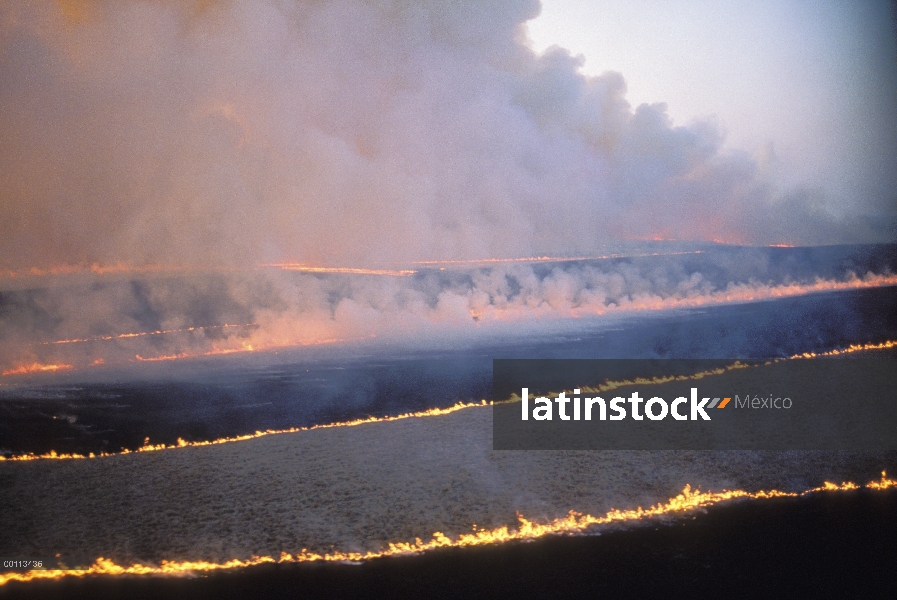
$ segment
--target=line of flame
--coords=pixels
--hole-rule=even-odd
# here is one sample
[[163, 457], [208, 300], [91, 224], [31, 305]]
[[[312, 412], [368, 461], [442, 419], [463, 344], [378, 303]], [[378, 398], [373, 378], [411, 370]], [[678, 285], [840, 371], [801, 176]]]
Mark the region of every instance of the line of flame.
[[[244, 441], [270, 435], [293, 433], [318, 429], [354, 426], [370, 423], [383, 422], [443, 415], [465, 409], [520, 401], [520, 397], [513, 393], [509, 399], [498, 401], [488, 401], [484, 399], [479, 403], [472, 402], [468, 403], [459, 402], [449, 408], [436, 408], [394, 416], [370, 417], [313, 426], [275, 430], [269, 429], [239, 436], [220, 438], [213, 440], [187, 442], [180, 437], [177, 444], [166, 445], [164, 444], [152, 445], [148, 443], [148, 437], [144, 445], [134, 450], [124, 449], [120, 452], [110, 453], [90, 453], [86, 455], [71, 453], [57, 453], [53, 451], [41, 455], [31, 454], [16, 455], [9, 457], [0, 456], [0, 461], [14, 461], [100, 458], [140, 452], [155, 451], [197, 446], [205, 446]], [[757, 366], [736, 361], [730, 365], [689, 375], [664, 376], [617, 381], [608, 381], [596, 387], [581, 387], [581, 393], [600, 393], [626, 386], [637, 385], [657, 385], [675, 381], [699, 380], [705, 377], [722, 374], [729, 371]], [[835, 349], [827, 352], [797, 354], [790, 357], [763, 361], [763, 366], [786, 360], [802, 359], [844, 355], [858, 352], [897, 348], [897, 341], [889, 341], [879, 343], [855, 344], [843, 349]], [[161, 360], [174, 360], [181, 356], [150, 358], [143, 361]], [[548, 395], [558, 395], [554, 391]], [[567, 394], [573, 390], [564, 390]]]
[[695, 296], [675, 297], [660, 299], [650, 298], [646, 300], [634, 298], [630, 304], [604, 306], [596, 308], [588, 305], [573, 308], [570, 315], [574, 317], [582, 317], [600, 315], [616, 310], [631, 312], [648, 310], [657, 311], [695, 308], [726, 304], [735, 304], [787, 298], [827, 292], [836, 292], [897, 286], [897, 275], [892, 274], [882, 275], [870, 273], [863, 277], [853, 277], [845, 281], [818, 279], [813, 283], [803, 284], [797, 283], [767, 286], [760, 286], [753, 284], [737, 284], [729, 288]]
[[847, 280], [816, 279], [813, 283], [792, 283], [777, 285], [769, 285], [752, 282], [731, 285], [725, 289], [692, 295], [663, 297], [636, 295], [608, 304], [601, 302], [596, 304], [588, 301], [566, 307], [558, 307], [547, 301], [522, 306], [470, 308], [471, 318], [480, 323], [492, 321], [496, 322], [539, 317], [593, 318], [607, 314], [680, 310], [732, 304], [738, 304], [789, 298], [827, 292], [837, 292], [897, 286], [897, 274], [868, 274], [860, 278], [854, 274]]
[[844, 349], [836, 349], [820, 353], [808, 352], [791, 356], [790, 359], [806, 359], [844, 355], [857, 352], [897, 348], [897, 342], [893, 341], [888, 341], [877, 344], [865, 344], [861, 345], [853, 344]]
[[416, 270], [373, 269], [365, 268], [335, 267], [320, 267], [310, 266], [299, 263], [274, 263], [261, 265], [264, 267], [276, 267], [285, 270], [309, 273], [353, 274], [356, 275], [374, 275], [397, 276], [410, 276], [416, 274]]
[[[196, 353], [183, 352], [175, 354], [146, 357], [135, 355], [133, 361], [140, 362], [155, 362], [207, 357], [240, 353], [271, 351], [283, 349], [331, 344], [352, 341], [366, 340], [377, 336], [372, 334], [367, 336], [351, 338], [330, 338], [282, 344], [268, 344], [261, 347], [245, 342], [240, 347], [232, 348], [215, 348], [208, 351]], [[229, 325], [185, 328], [184, 329], [122, 334], [114, 336], [105, 336], [101, 338], [65, 340], [53, 342], [45, 342], [42, 344], [55, 344], [100, 341], [122, 338], [132, 338], [142, 336], [191, 331], [199, 329], [230, 327], [249, 327], [257, 324], [252, 323], [243, 325]], [[30, 364], [20, 365], [0, 372], [0, 376], [8, 376], [40, 373], [74, 369], [74, 365], [66, 364], [44, 364], [35, 362]], [[105, 360], [101, 357], [94, 360], [90, 366], [100, 366], [105, 364]]]
[[220, 325], [202, 326], [195, 326], [183, 328], [142, 332], [135, 332], [87, 338], [66, 339], [46, 342], [42, 342], [41, 345], [53, 345], [105, 341], [117, 339], [126, 339], [131, 338], [197, 331], [211, 329], [242, 328], [258, 326], [258, 323], [234, 324], [225, 324]]
[[136, 354], [134, 360], [140, 362], [148, 362], [169, 361], [182, 359], [207, 357], [240, 353], [261, 352], [273, 351], [283, 349], [333, 344], [351, 341], [359, 341], [376, 337], [373, 335], [350, 338], [328, 338], [281, 344], [267, 344], [260, 346], [244, 341], [240, 347], [232, 348], [216, 348], [205, 352], [195, 353], [184, 352], [176, 354], [153, 357], [145, 357]]
[[[121, 264], [103, 265], [96, 263], [76, 265], [62, 265], [44, 268], [34, 267], [15, 270], [11, 269], [0, 269], [0, 279], [6, 278], [41, 277], [78, 274], [88, 272], [98, 275], [139, 273], [162, 273], [190, 271], [192, 269], [171, 265], [156, 265], [132, 266]], [[651, 256], [700, 253], [703, 251], [685, 252], [633, 254], [613, 254], [604, 256], [567, 258], [559, 257], [534, 257], [495, 259], [417, 261], [410, 263], [419, 265], [438, 264], [468, 264], [506, 262], [534, 262], [599, 259], [635, 256]], [[404, 276], [416, 274], [414, 270], [371, 269], [343, 267], [316, 267], [298, 263], [278, 263], [262, 264], [261, 267], [272, 267], [314, 273], [327, 273]]]
[[146, 358], [139, 355], [135, 355], [135, 360], [141, 362], [150, 362], [167, 361], [185, 358], [191, 356], [187, 353], [178, 353], [180, 354], [163, 355], [155, 357], [150, 357]]
[[57, 453], [53, 451], [43, 455], [28, 454], [9, 457], [0, 456], [0, 462], [7, 461], [54, 460], [83, 459], [102, 458], [144, 452], [149, 452], [189, 447], [210, 446], [244, 441], [267, 436], [308, 431], [322, 429], [357, 426], [370, 423], [399, 421], [411, 418], [419, 418], [444, 415], [468, 408], [490, 406], [492, 403], [484, 399], [479, 403], [469, 403], [459, 402], [447, 408], [433, 408], [423, 411], [412, 412], [391, 416], [358, 418], [354, 420], [285, 429], [271, 429], [238, 436], [221, 438], [210, 440], [189, 442], [179, 437], [176, 444], [149, 444], [149, 438], [146, 439], [144, 445], [134, 450], [124, 449], [120, 452], [114, 453], [90, 453], [86, 455], [73, 453]]
[[156, 265], [142, 266], [129, 266], [121, 264], [103, 265], [97, 263], [89, 265], [62, 265], [44, 268], [34, 267], [15, 270], [8, 269], [0, 270], [0, 279], [5, 278], [40, 277], [79, 274], [89, 272], [98, 275], [130, 273], [153, 273], [178, 272], [186, 269], [173, 266]]
[[[0, 586], [12, 581], [24, 582], [41, 579], [55, 579], [93, 575], [140, 575], [173, 576], [247, 567], [268, 563], [345, 562], [358, 562], [389, 556], [416, 554], [440, 548], [482, 546], [537, 539], [549, 535], [569, 535], [582, 534], [597, 526], [685, 513], [735, 499], [797, 498], [816, 493], [855, 490], [861, 487], [849, 481], [839, 484], [825, 482], [822, 486], [799, 492], [786, 492], [775, 490], [751, 492], [740, 490], [724, 490], [720, 492], [702, 492], [687, 485], [680, 494], [664, 503], [654, 505], [646, 509], [641, 507], [625, 510], [613, 509], [601, 517], [570, 511], [567, 515], [544, 524], [535, 523], [518, 514], [518, 524], [516, 530], [505, 526], [489, 530], [478, 530], [474, 524], [472, 533], [461, 534], [453, 539], [438, 531], [433, 533], [429, 542], [417, 537], [414, 542], [394, 542], [377, 551], [316, 553], [304, 549], [296, 555], [282, 552], [279, 558], [268, 556], [255, 556], [247, 560], [234, 559], [220, 563], [201, 561], [161, 561], [158, 566], [138, 564], [122, 566], [100, 556], [88, 569], [74, 570], [33, 570], [22, 573], [9, 572], [0, 576]], [[889, 479], [883, 470], [881, 480], [868, 483], [865, 488], [873, 490], [885, 490], [897, 486], [897, 480]]]
[[26, 365], [22, 365], [0, 372], [0, 376], [4, 376], [26, 374], [45, 372], [53, 372], [63, 370], [68, 370], [73, 369], [73, 366], [69, 364], [42, 364], [37, 362]]
[[604, 255], [569, 257], [555, 257], [547, 256], [512, 258], [493, 258], [415, 261], [410, 264], [417, 265], [434, 266], [443, 265], [470, 265], [504, 263], [528, 263], [551, 262], [566, 262], [596, 260], [603, 260], [617, 258], [629, 258], [659, 256], [668, 256], [702, 254], [703, 250], [691, 251], [654, 252], [644, 253], [615, 253]]

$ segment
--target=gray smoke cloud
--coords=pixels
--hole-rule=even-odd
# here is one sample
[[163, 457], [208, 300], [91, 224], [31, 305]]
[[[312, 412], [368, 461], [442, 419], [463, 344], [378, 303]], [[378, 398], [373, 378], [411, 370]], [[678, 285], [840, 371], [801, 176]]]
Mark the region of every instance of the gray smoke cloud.
[[539, 56], [527, 46], [525, 23], [540, 12], [537, 0], [499, 0], [478, 2], [329, 0], [236, 2], [214, 1], [69, 0], [54, 2], [7, 0], [0, 11], [0, 268], [12, 271], [73, 265], [240, 267], [287, 260], [354, 266], [410, 260], [589, 253], [611, 239], [720, 239], [728, 242], [809, 244], [893, 240], [894, 210], [881, 215], [859, 199], [847, 217], [826, 214], [817, 189], [778, 190], [770, 161], [724, 150], [722, 133], [710, 122], [674, 127], [661, 104], [629, 106], [624, 76], [612, 72], [589, 78], [579, 72], [581, 60], [556, 47]]

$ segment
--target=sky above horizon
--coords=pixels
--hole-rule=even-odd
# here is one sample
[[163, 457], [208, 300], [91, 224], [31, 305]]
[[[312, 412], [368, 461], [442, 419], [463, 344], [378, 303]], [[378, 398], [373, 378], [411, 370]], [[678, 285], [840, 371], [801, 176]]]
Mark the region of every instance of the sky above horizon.
[[543, 0], [541, 14], [526, 24], [534, 49], [541, 52], [553, 45], [563, 46], [584, 59], [582, 72], [593, 75], [616, 70], [625, 76], [630, 104], [664, 102], [674, 123], [683, 124], [706, 118], [715, 119], [726, 134], [726, 146], [748, 151], [763, 161], [771, 152], [776, 158], [783, 185], [814, 184], [830, 191], [830, 205], [836, 210], [848, 211], [854, 196], [878, 197], [894, 203], [895, 172], [897, 168], [897, 29], [893, 4], [885, 0], [842, 2], [835, 0], [679, 0], [670, 3], [647, 0]]

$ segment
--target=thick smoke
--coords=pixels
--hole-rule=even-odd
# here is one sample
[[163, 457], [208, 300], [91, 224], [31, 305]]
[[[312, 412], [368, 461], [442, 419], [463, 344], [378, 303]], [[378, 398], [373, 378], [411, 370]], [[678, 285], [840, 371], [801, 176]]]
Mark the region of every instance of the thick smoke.
[[212, 1], [61, 0], [56, 2], [5, 1], [0, 8], [0, 268], [12, 271], [70, 265], [241, 267], [286, 260], [358, 266], [392, 261], [588, 253], [612, 239], [715, 239], [743, 243], [824, 243], [890, 239], [888, 219], [869, 220], [860, 200], [848, 220], [837, 220], [819, 208], [819, 190], [779, 190], [768, 166], [746, 155], [723, 151], [723, 135], [711, 122], [673, 127], [662, 104], [629, 106], [624, 78], [615, 72], [589, 78], [579, 72], [581, 61], [559, 47], [537, 56], [526, 44], [525, 23], [540, 12], [537, 0], [498, 0], [478, 2], [329, 0], [236, 2]]

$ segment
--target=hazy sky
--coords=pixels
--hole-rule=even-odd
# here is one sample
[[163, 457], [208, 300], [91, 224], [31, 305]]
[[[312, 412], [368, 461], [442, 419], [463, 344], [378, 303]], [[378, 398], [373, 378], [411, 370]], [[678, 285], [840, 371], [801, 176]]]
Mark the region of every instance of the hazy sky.
[[897, 160], [897, 53], [892, 6], [885, 0], [678, 0], [670, 3], [653, 0], [543, 0], [541, 15], [527, 25], [535, 48], [541, 51], [556, 43], [584, 56], [583, 72], [596, 75], [608, 70], [620, 71], [627, 81], [627, 97], [632, 104], [666, 102], [670, 116], [678, 125], [709, 116], [717, 117], [727, 136], [726, 144], [762, 155], [771, 147], [780, 161], [779, 175], [786, 184], [814, 183], [832, 192], [834, 204], [850, 203], [853, 193], [893, 201]]

